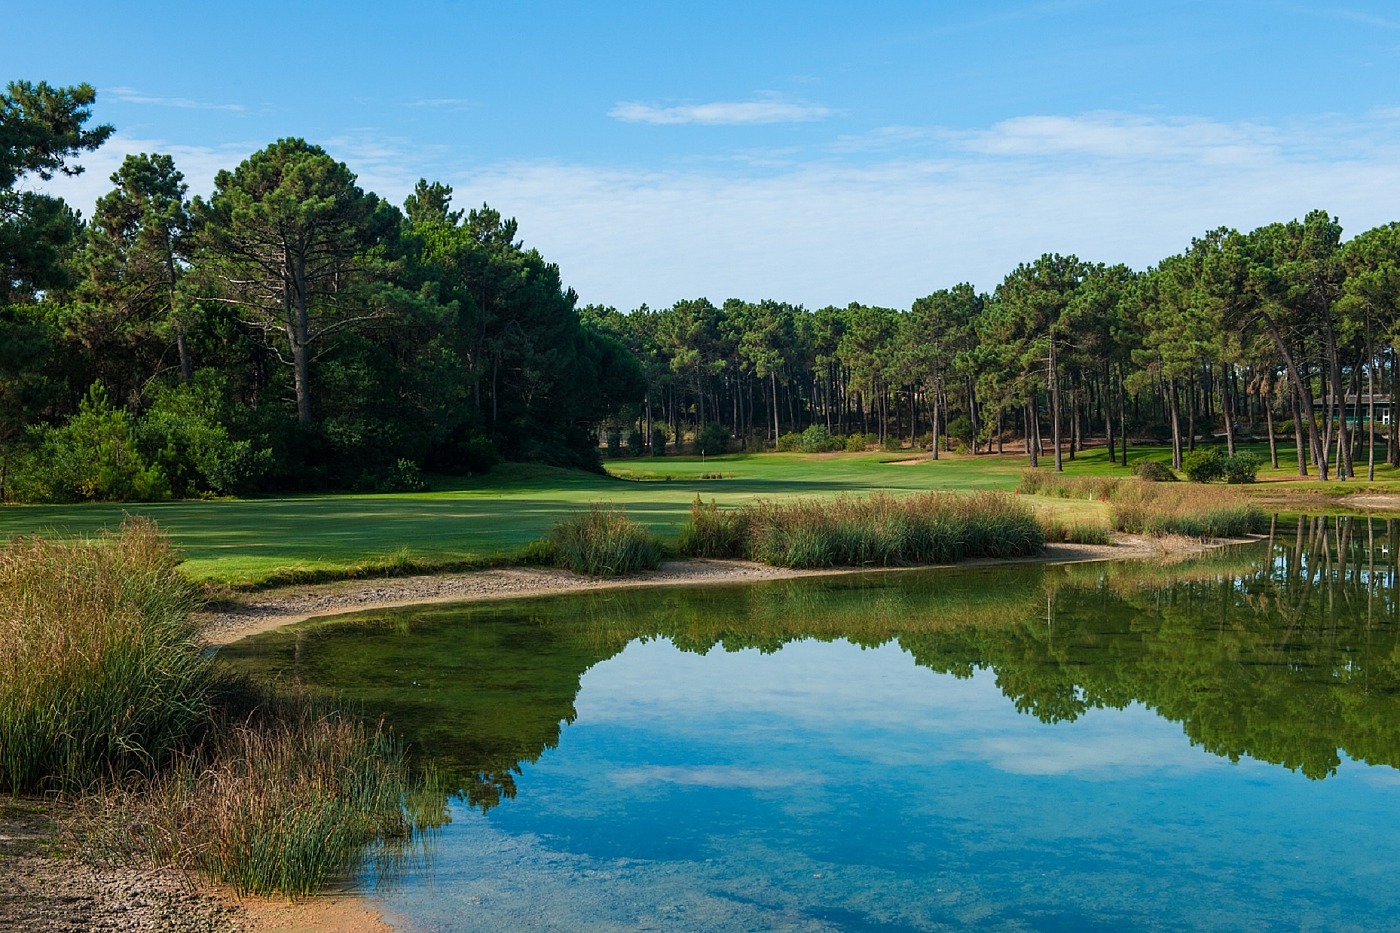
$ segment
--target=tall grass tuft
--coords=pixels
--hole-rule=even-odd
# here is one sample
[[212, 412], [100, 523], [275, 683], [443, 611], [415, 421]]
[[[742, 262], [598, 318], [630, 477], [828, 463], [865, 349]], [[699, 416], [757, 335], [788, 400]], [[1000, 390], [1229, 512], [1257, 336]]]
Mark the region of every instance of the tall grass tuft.
[[967, 497], [948, 493], [927, 493], [899, 499], [880, 493], [866, 498], [840, 497], [834, 500], [804, 500], [780, 503], [763, 502], [749, 510], [746, 557], [777, 566], [801, 568], [874, 565], [883, 566], [946, 563], [972, 557], [1012, 557], [1033, 555], [1044, 549], [1044, 535], [1031, 510], [1002, 493], [981, 493]]
[[662, 547], [647, 530], [627, 518], [624, 511], [594, 504], [587, 512], [577, 512], [555, 524], [548, 537], [556, 563], [575, 572], [589, 576], [610, 577], [659, 567], [662, 557]]
[[350, 876], [369, 855], [403, 853], [427, 826], [445, 821], [440, 812], [412, 813], [404, 805], [415, 798], [416, 785], [400, 744], [380, 724], [373, 725], [321, 701], [296, 695], [272, 700], [242, 720], [225, 723], [214, 740], [184, 756], [162, 776], [133, 788], [110, 791], [100, 802], [102, 841], [108, 855], [183, 866], [234, 888], [239, 893], [297, 896], [314, 893]]
[[1018, 494], [1074, 499], [1105, 501], [1111, 500], [1123, 483], [1122, 478], [1110, 476], [1093, 476], [1067, 477], [1045, 470], [1028, 469], [1023, 471], [1016, 490]]
[[212, 670], [198, 641], [198, 628], [191, 616], [197, 594], [174, 570], [177, 558], [151, 522], [132, 519], [118, 533], [83, 542], [55, 542], [36, 538], [15, 540], [0, 553], [0, 791], [12, 793], [71, 791], [133, 772], [153, 773], [207, 725], [207, 698]]
[[678, 545], [679, 551], [686, 556], [708, 558], [735, 558], [745, 556], [746, 540], [749, 527], [749, 511], [744, 509], [720, 510], [714, 500], [706, 505], [698, 494], [690, 508], [690, 522], [682, 530]]
[[1178, 535], [1196, 538], [1234, 537], [1263, 532], [1267, 527], [1267, 519], [1262, 510], [1237, 489], [1191, 485], [1171, 485], [1142, 482], [1125, 485], [1111, 503], [1112, 520], [1117, 529], [1125, 532], [1157, 536]]

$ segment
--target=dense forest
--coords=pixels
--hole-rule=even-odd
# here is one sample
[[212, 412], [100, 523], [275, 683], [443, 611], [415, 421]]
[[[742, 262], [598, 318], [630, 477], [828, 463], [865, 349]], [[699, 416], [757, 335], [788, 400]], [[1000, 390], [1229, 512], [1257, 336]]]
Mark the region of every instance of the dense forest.
[[90, 126], [94, 89], [12, 81], [0, 106], [0, 500], [142, 499], [300, 489], [413, 489], [425, 472], [468, 475], [506, 458], [596, 468], [604, 446], [612, 456], [661, 455], [684, 444], [713, 454], [725, 449], [916, 447], [1052, 456], [1057, 467], [1092, 441], [1125, 463], [1129, 440], [1171, 442], [1174, 466], [1203, 439], [1267, 438], [1277, 466], [1276, 437], [1293, 443], [1299, 474], [1347, 477], [1357, 462], [1400, 457], [1389, 403], [1400, 393], [1400, 224], [1378, 227], [1343, 243], [1341, 225], [1325, 211], [1251, 231], [1212, 230], [1145, 272], [1049, 254], [1016, 267], [989, 295], [965, 284], [934, 292], [902, 310], [853, 304], [812, 310], [777, 301], [687, 299], [662, 310], [582, 306], [555, 266], [524, 245], [515, 222], [489, 207], [454, 210], [451, 187], [422, 180], [401, 209], [358, 187], [350, 168], [303, 139], [281, 139], [216, 176], [212, 193], [193, 196], [170, 156], [129, 155], [87, 219], [35, 183], [82, 170], [78, 160], [110, 137], [111, 126]]

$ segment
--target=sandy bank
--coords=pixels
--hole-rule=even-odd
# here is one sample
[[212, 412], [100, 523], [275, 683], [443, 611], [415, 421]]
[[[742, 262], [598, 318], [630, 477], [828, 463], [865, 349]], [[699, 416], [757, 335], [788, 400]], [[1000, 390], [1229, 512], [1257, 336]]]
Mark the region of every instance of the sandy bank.
[[[817, 570], [794, 570], [739, 560], [687, 560], [666, 562], [660, 569], [617, 579], [588, 578], [562, 570], [538, 568], [506, 568], [465, 573], [372, 580], [358, 580], [284, 588], [243, 596], [202, 613], [209, 644], [226, 644], [257, 633], [320, 616], [420, 604], [530, 597], [615, 588], [732, 584], [815, 576], [870, 572], [871, 568], [841, 568]], [[1172, 556], [1197, 551], [1210, 546], [1191, 539], [1156, 539], [1120, 534], [1111, 545], [1050, 544], [1040, 556], [1007, 560], [975, 559], [956, 566], [1026, 563], [1061, 563]], [[899, 572], [900, 568], [873, 568], [881, 572]]]

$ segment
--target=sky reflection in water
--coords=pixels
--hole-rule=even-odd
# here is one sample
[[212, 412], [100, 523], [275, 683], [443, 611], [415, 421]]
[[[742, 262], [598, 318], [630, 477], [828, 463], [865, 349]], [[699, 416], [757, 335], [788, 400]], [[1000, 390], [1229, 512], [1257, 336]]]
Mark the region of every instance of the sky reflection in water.
[[[1385, 929], [1400, 915], [1396, 748], [1397, 627], [1394, 576], [1288, 550], [1292, 541], [1173, 571], [1170, 578], [1122, 579], [1133, 571], [1042, 569], [820, 583], [772, 594], [715, 591], [696, 600], [718, 629], [701, 632], [682, 594], [630, 597], [608, 611], [555, 601], [450, 620], [431, 610], [398, 622], [445, 653], [472, 625], [476, 666], [398, 656], [377, 675], [380, 684], [413, 673], [424, 683], [490, 679], [484, 668], [549, 649], [577, 690], [554, 747], [549, 736], [500, 799], [455, 800], [430, 871], [408, 874], [386, 897], [390, 918], [418, 930], [862, 930]], [[999, 594], [1008, 613], [1000, 630], [980, 623], [971, 642], [956, 623], [882, 637], [866, 629], [855, 645], [822, 626], [855, 601], [866, 619], [895, 604], [891, 619], [946, 615], [959, 588]], [[300, 639], [296, 669], [348, 689], [344, 639], [357, 631], [332, 626]], [[742, 617], [769, 634], [784, 604], [796, 607], [803, 620], [759, 650], [722, 637]], [[453, 697], [415, 710], [443, 729], [500, 712]], [[658, 622], [618, 628], [617, 618], [637, 619], [651, 604]], [[534, 680], [516, 672], [506, 686], [524, 698]], [[1335, 751], [1348, 745], [1385, 764], [1367, 765]], [[1320, 738], [1317, 724], [1336, 721], [1340, 735]]]

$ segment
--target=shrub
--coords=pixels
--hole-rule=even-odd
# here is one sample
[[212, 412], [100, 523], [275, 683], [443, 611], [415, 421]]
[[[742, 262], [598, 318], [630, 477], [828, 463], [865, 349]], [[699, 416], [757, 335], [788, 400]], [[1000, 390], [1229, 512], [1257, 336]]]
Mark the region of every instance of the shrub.
[[748, 511], [743, 509], [720, 510], [713, 500], [705, 505], [698, 493], [690, 509], [690, 522], [681, 532], [678, 548], [686, 556], [712, 558], [735, 558], [745, 556], [745, 541], [748, 530]]
[[159, 768], [205, 723], [211, 672], [191, 616], [196, 597], [191, 585], [173, 570], [179, 559], [149, 521], [132, 519], [117, 534], [86, 541], [59, 543], [38, 539], [17, 539], [0, 552], [0, 792], [17, 793], [78, 789], [98, 781]]
[[776, 449], [780, 452], [791, 452], [803, 449], [802, 442], [802, 436], [794, 432], [790, 432], [780, 436], [777, 442]]
[[663, 428], [658, 427], [654, 427], [651, 436], [651, 455], [654, 457], [664, 456], [668, 438], [667, 433]]
[[1226, 456], [1218, 447], [1204, 446], [1188, 453], [1183, 457], [1182, 468], [1191, 482], [1206, 483], [1224, 476]]
[[643, 432], [639, 429], [634, 427], [629, 433], [627, 439], [627, 445], [628, 455], [632, 457], [639, 457], [643, 455], [644, 441], [644, 437]]
[[882, 449], [888, 452], [899, 452], [902, 448], [902, 439], [893, 435], [887, 435], [882, 445]]
[[1238, 451], [1237, 453], [1226, 458], [1223, 465], [1223, 471], [1226, 482], [1233, 484], [1255, 483], [1258, 471], [1262, 465], [1261, 458], [1249, 451]]
[[617, 458], [621, 456], [622, 442], [622, 434], [619, 428], [614, 427], [608, 429], [606, 435], [606, 443], [607, 453], [610, 458]]
[[644, 528], [627, 518], [621, 510], [594, 505], [586, 512], [575, 513], [557, 523], [550, 532], [549, 539], [557, 565], [588, 576], [610, 577], [658, 567], [661, 563], [662, 551], [660, 545]]
[[866, 449], [865, 434], [853, 433], [845, 441], [844, 448], [846, 452], [861, 452]]
[[704, 454], [712, 456], [725, 453], [729, 450], [730, 434], [719, 422], [709, 422], [700, 428], [696, 436], [696, 445], [698, 450]]
[[140, 448], [136, 419], [127, 411], [112, 406], [104, 386], [95, 382], [79, 405], [79, 411], [61, 426], [35, 428], [36, 451], [26, 460], [14, 482], [19, 497], [34, 500], [136, 500], [145, 501], [167, 499], [172, 495], [169, 477], [158, 463], [151, 462]]
[[844, 441], [832, 435], [824, 425], [814, 424], [805, 429], [800, 436], [800, 449], [805, 452], [814, 453], [839, 451], [844, 448]]
[[1140, 479], [1151, 482], [1179, 482], [1178, 477], [1167, 464], [1154, 460], [1141, 460], [1133, 466], [1133, 473]]
[[971, 419], [965, 414], [961, 414], [947, 422], [946, 433], [950, 438], [958, 440], [965, 446], [969, 446], [974, 438], [975, 433]]

